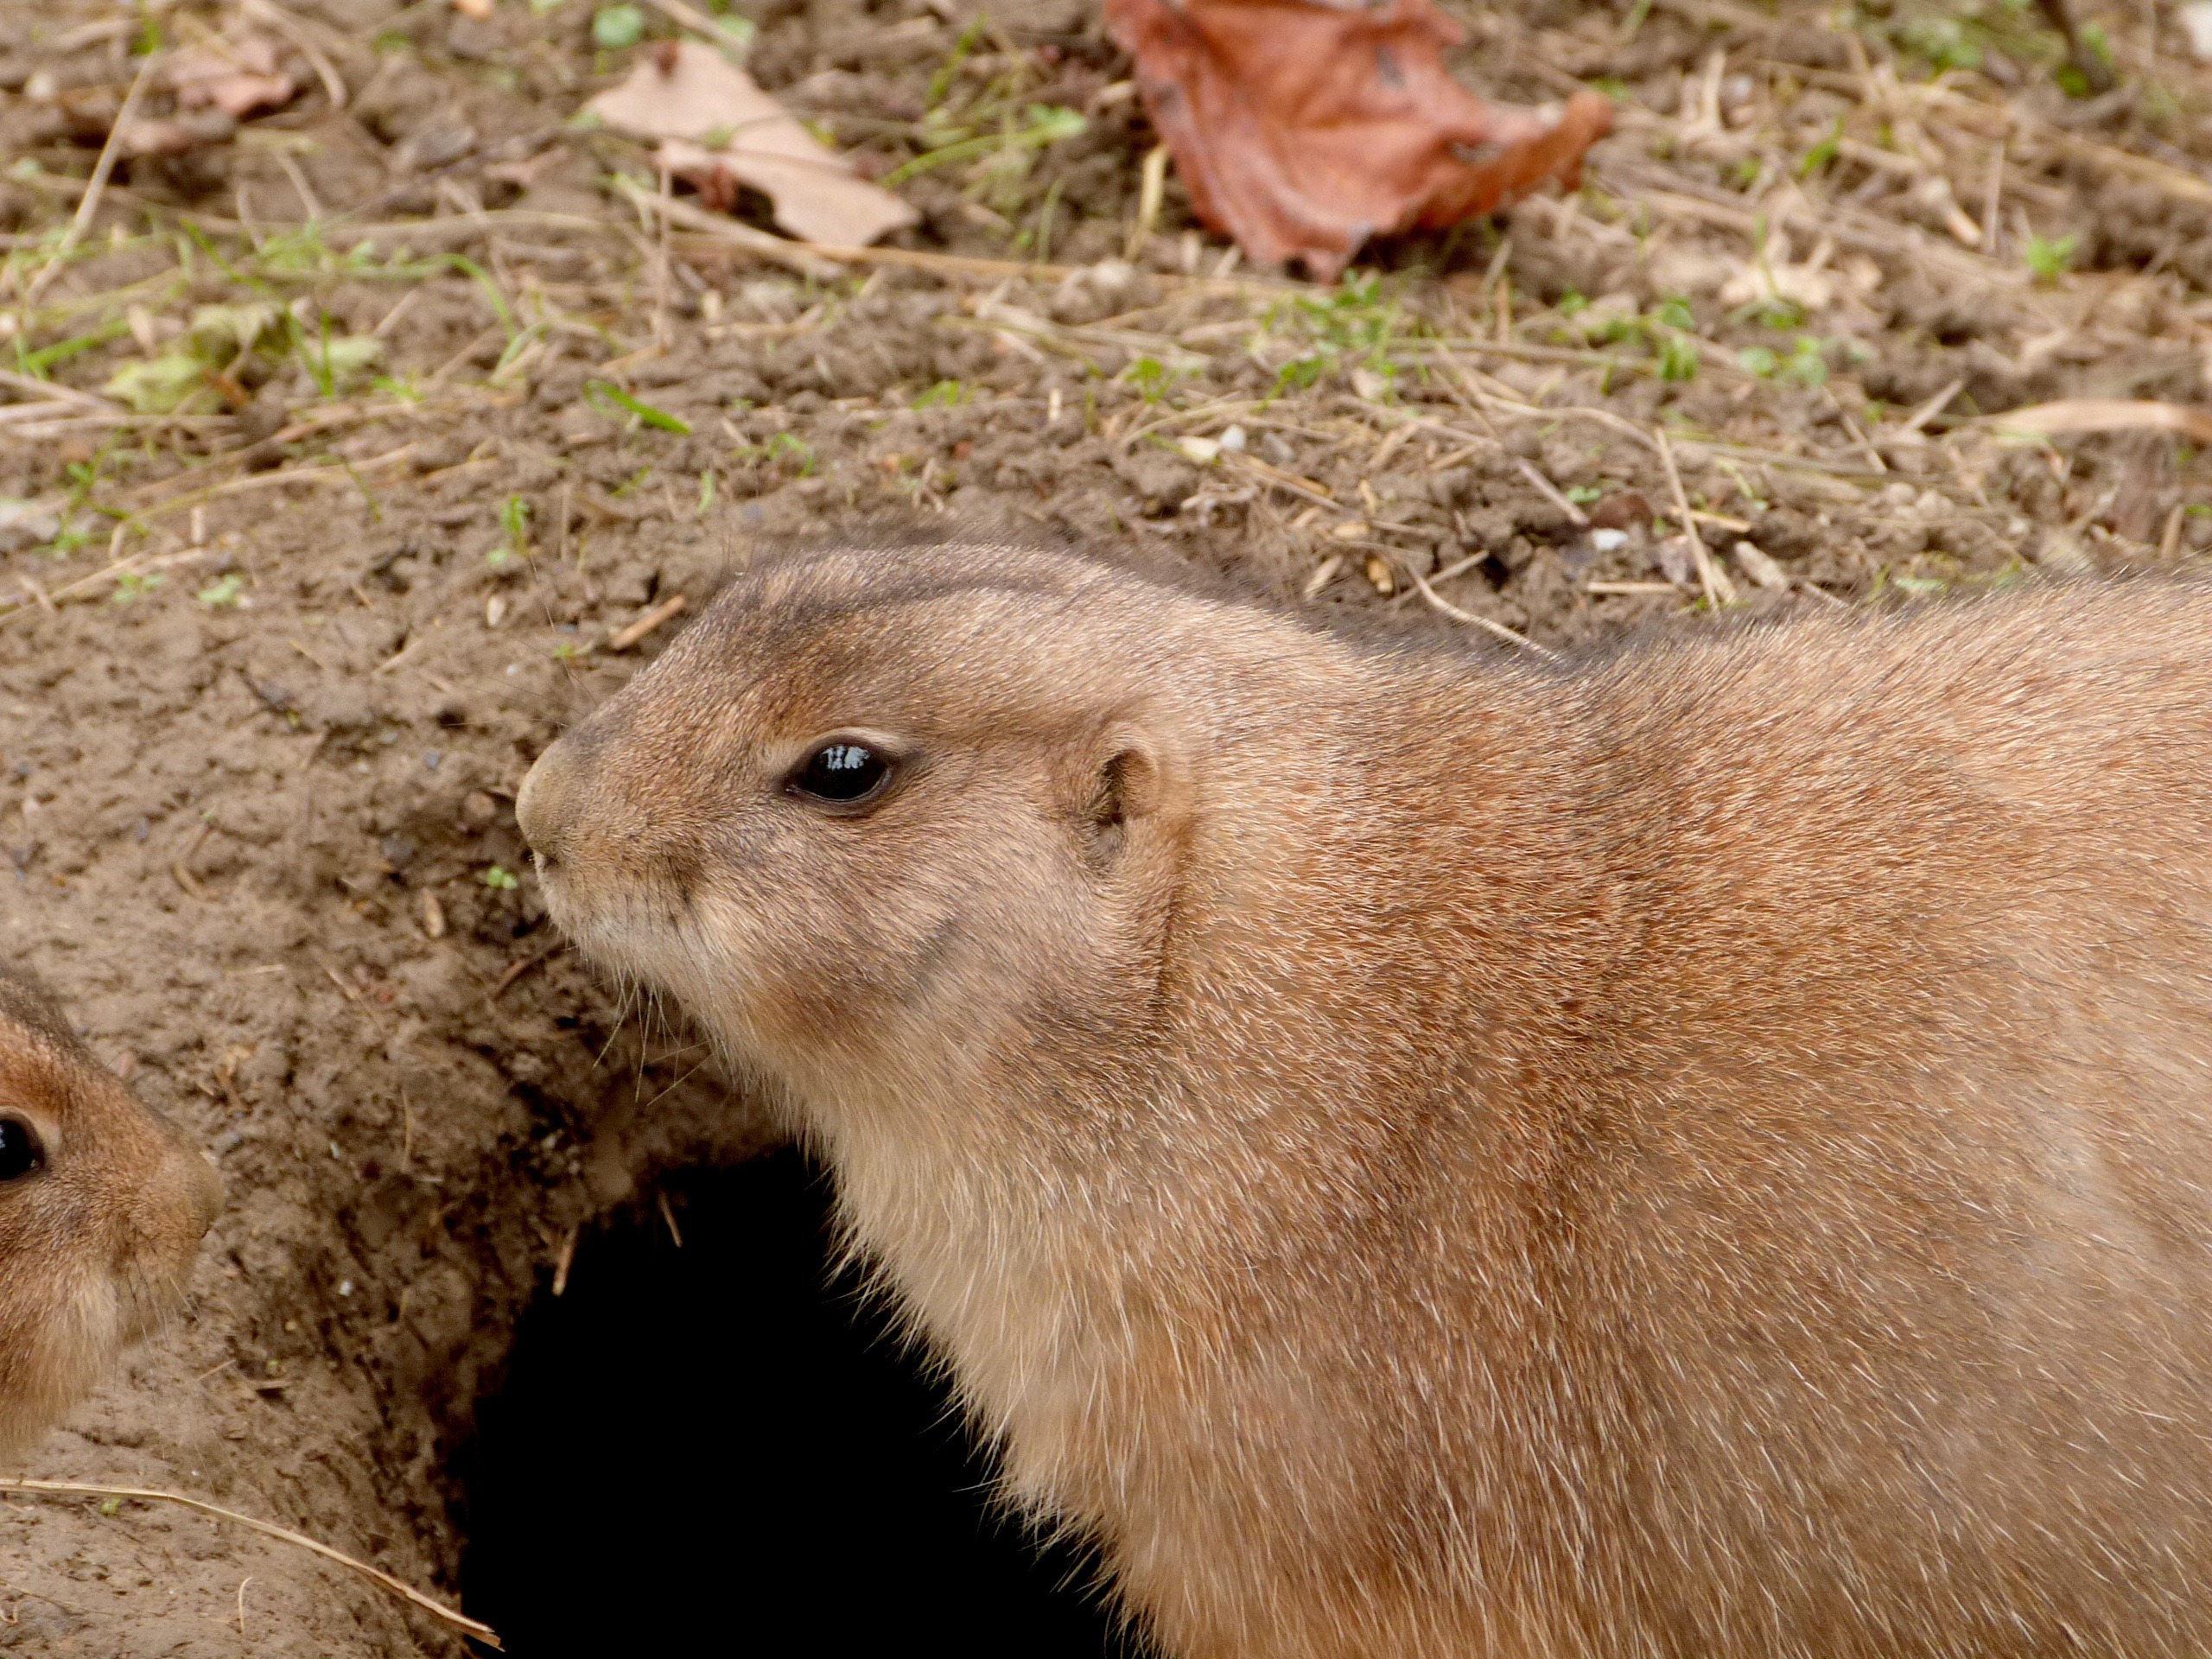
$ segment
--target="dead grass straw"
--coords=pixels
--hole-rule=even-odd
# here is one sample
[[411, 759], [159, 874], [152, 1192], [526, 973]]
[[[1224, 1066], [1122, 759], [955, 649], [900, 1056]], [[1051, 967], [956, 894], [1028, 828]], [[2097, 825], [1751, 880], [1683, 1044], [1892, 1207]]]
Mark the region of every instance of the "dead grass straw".
[[304, 1549], [367, 1578], [446, 1624], [498, 1651], [502, 1643], [491, 1627], [448, 1607], [386, 1573], [305, 1535], [188, 1495], [157, 1489], [0, 1477], [0, 1491], [50, 1497], [90, 1497], [175, 1504], [209, 1515]]

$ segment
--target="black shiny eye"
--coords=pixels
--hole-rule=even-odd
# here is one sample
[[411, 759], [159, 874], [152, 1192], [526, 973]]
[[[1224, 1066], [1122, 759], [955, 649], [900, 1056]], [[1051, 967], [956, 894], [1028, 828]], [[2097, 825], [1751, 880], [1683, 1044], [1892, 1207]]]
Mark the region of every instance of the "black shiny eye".
[[15, 1180], [39, 1170], [43, 1166], [44, 1155], [40, 1138], [29, 1124], [18, 1117], [0, 1116], [0, 1182]]
[[893, 772], [892, 760], [868, 744], [841, 738], [823, 744], [812, 753], [792, 776], [788, 785], [794, 791], [823, 802], [841, 805], [856, 804], [872, 798], [882, 789]]

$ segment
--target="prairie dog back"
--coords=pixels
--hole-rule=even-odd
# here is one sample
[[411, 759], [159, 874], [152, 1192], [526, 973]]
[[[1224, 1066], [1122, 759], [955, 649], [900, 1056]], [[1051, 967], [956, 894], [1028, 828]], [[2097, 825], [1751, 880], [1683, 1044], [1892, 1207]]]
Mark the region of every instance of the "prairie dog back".
[[2055, 588], [1883, 619], [1824, 619], [1655, 645], [1565, 671], [1360, 642], [1071, 553], [953, 545], [798, 555], [742, 577], [654, 666], [539, 760], [518, 804], [556, 918], [596, 960], [679, 994], [777, 1094], [836, 1171], [846, 1220], [1002, 1445], [1017, 1499], [1102, 1535], [1121, 1593], [1171, 1652], [1189, 1659], [1430, 1655], [2183, 1655], [2212, 1643], [2212, 592], [2149, 582]]
[[213, 1166], [163, 1119], [136, 1100], [77, 1039], [52, 996], [29, 977], [0, 966], [0, 1456], [18, 1453], [97, 1384], [125, 1348], [151, 1332], [177, 1306], [202, 1236], [220, 1205], [221, 1183]]

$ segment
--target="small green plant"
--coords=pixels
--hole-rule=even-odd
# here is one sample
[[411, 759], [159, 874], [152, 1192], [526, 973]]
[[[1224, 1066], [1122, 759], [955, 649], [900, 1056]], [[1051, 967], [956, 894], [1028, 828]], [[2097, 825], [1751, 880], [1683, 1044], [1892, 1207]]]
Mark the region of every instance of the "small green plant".
[[383, 359], [384, 340], [372, 336], [332, 336], [327, 314], [321, 317], [317, 339], [311, 342], [301, 336], [296, 348], [321, 397], [327, 399], [336, 397], [346, 384], [361, 376]]
[[1570, 502], [1579, 506], [1586, 506], [1601, 499], [1605, 493], [1600, 486], [1591, 485], [1576, 485], [1567, 487], [1563, 493]]
[[244, 575], [232, 572], [223, 575], [197, 592], [195, 598], [199, 603], [212, 607], [236, 607], [239, 602], [245, 585]]
[[635, 45], [643, 36], [645, 21], [643, 11], [634, 4], [620, 3], [600, 8], [594, 16], [591, 32], [594, 44], [603, 50], [614, 51]]
[[1828, 376], [1828, 366], [1822, 341], [1813, 335], [1799, 335], [1794, 345], [1790, 356], [1782, 365], [1782, 373], [1810, 389], [1825, 385]]
[[1191, 371], [1181, 364], [1164, 364], [1153, 356], [1146, 355], [1135, 359], [1124, 372], [1124, 376], [1147, 404], [1157, 404], [1163, 399], [1177, 382]]
[[915, 398], [912, 407], [916, 409], [948, 408], [956, 407], [968, 401], [972, 394], [969, 389], [961, 381], [955, 379], [940, 379], [931, 385]]
[[644, 425], [682, 435], [690, 435], [691, 425], [677, 416], [646, 404], [605, 380], [592, 379], [585, 381], [582, 390], [587, 399], [602, 409], [610, 404], [633, 416]]
[[1824, 342], [1815, 335], [1799, 335], [1787, 357], [1765, 346], [1747, 346], [1738, 353], [1738, 363], [1745, 372], [1764, 378], [1788, 378], [1811, 389], [1825, 384], [1829, 373]]
[[531, 509], [529, 503], [521, 494], [509, 494], [502, 504], [499, 515], [500, 529], [509, 548], [518, 554], [526, 551]]
[[1562, 318], [1573, 318], [1588, 308], [1591, 301], [1578, 290], [1570, 286], [1560, 296], [1554, 308]]
[[946, 139], [887, 174], [881, 181], [887, 188], [949, 163], [973, 161], [985, 162], [987, 171], [998, 175], [998, 182], [1018, 182], [1027, 175], [1036, 152], [1052, 144], [1082, 135], [1088, 128], [1087, 119], [1077, 111], [1055, 105], [1030, 104], [1018, 119], [1009, 109], [995, 131], [957, 137], [953, 133], [966, 133], [966, 129], [940, 128], [938, 132]]
[[2079, 245], [2079, 235], [2069, 233], [2050, 239], [2031, 235], [2024, 251], [2024, 263], [2039, 282], [2055, 283], [2070, 270]]
[[818, 464], [816, 454], [810, 445], [792, 433], [779, 431], [772, 435], [752, 452], [771, 466], [791, 465], [800, 476], [812, 476]]
[[1679, 332], [1665, 335], [1659, 342], [1656, 353], [1656, 368], [1661, 379], [1671, 382], [1686, 382], [1694, 378], [1701, 362], [1695, 341]]
[[1842, 118], [1837, 118], [1827, 135], [1811, 147], [1799, 163], [1796, 170], [1799, 179], [1807, 178], [1824, 168], [1835, 159], [1840, 150], [1844, 124]]
[[129, 603], [145, 596], [162, 584], [164, 578], [160, 573], [141, 573], [126, 571], [118, 575], [116, 589], [111, 596], [111, 601], [117, 603]]
[[1904, 21], [1897, 32], [1901, 44], [1929, 62], [1936, 71], [1976, 69], [1980, 67], [1984, 58], [1980, 46], [1970, 37], [1958, 18], [1948, 16], [1915, 16]]
[[484, 873], [482, 879], [486, 888], [498, 892], [512, 892], [518, 888], [519, 883], [517, 877], [499, 864], [494, 862]]
[[946, 60], [933, 74], [927, 88], [926, 105], [932, 112], [944, 103], [958, 77], [961, 66], [985, 39], [984, 21], [979, 18], [969, 24], [958, 38]]

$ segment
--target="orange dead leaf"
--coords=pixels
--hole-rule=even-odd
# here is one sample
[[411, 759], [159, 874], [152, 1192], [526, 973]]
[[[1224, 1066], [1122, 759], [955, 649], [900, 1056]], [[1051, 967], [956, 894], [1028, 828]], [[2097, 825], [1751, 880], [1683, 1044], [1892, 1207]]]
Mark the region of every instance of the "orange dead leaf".
[[1611, 104], [1597, 93], [1578, 92], [1555, 114], [1488, 105], [1459, 86], [1443, 67], [1441, 54], [1464, 36], [1428, 0], [1105, 0], [1109, 31], [1135, 60], [1137, 86], [1203, 220], [1233, 237], [1249, 258], [1274, 267], [1298, 257], [1318, 276], [1332, 280], [1367, 238], [1406, 230], [1441, 228], [1508, 202], [1549, 180], [1576, 186], [1584, 152], [1611, 127]]

